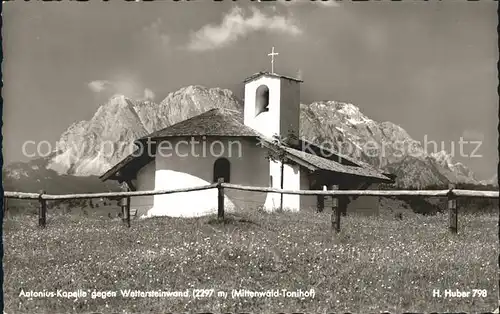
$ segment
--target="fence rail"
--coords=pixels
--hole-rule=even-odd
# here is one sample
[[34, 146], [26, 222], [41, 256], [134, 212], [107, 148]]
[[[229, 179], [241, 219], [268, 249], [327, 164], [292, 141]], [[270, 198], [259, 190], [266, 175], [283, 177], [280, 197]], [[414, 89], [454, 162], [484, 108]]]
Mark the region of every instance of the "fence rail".
[[133, 191], [123, 192], [116, 192], [94, 193], [76, 194], [54, 195], [42, 193], [34, 193], [14, 192], [4, 191], [4, 198], [21, 199], [29, 199], [36, 200], [40, 199], [47, 200], [58, 200], [81, 199], [104, 198], [126, 197], [143, 196], [147, 196], [188, 192], [210, 189], [217, 187], [217, 183], [209, 185], [194, 187], [166, 190]]
[[39, 224], [41, 228], [45, 227], [47, 206], [46, 201], [78, 199], [109, 198], [121, 198], [121, 203], [123, 218], [126, 225], [130, 226], [130, 198], [138, 196], [148, 196], [168, 194], [190, 192], [218, 188], [218, 218], [224, 218], [224, 189], [297, 195], [326, 196], [330, 196], [333, 198], [332, 209], [332, 229], [339, 233], [340, 229], [340, 213], [345, 212], [345, 208], [339, 208], [338, 198], [352, 196], [404, 197], [446, 197], [448, 200], [449, 224], [449, 228], [451, 232], [456, 233], [458, 221], [458, 208], [456, 202], [457, 198], [462, 197], [473, 197], [489, 199], [499, 199], [499, 191], [482, 191], [454, 189], [454, 185], [450, 185], [449, 189], [443, 190], [338, 190], [338, 186], [334, 185], [331, 190], [289, 190], [264, 187], [257, 187], [226, 183], [219, 181], [219, 182], [207, 185], [194, 187], [166, 190], [132, 191], [57, 195], [47, 194], [43, 191], [36, 193], [15, 192], [7, 191], [4, 192], [4, 199], [22, 199], [37, 200], [40, 202], [39, 215]]
[[465, 190], [456, 189], [436, 190], [285, 190], [273, 188], [246, 186], [234, 184], [222, 183], [223, 188], [247, 191], [290, 194], [301, 195], [345, 196], [378, 196], [383, 197], [406, 196], [444, 197], [446, 197], [450, 195], [460, 197], [499, 198], [499, 191], [487, 191]]
[[[273, 188], [248, 186], [225, 183], [221, 183], [220, 186], [224, 188], [237, 190], [261, 192], [289, 194], [294, 195], [303, 195], [344, 196], [377, 196], [384, 197], [407, 196], [440, 197], [446, 197], [450, 195], [458, 197], [474, 197], [495, 199], [499, 198], [499, 191], [493, 191], [464, 190], [458, 189], [434, 190], [289, 190]], [[139, 191], [117, 192], [93, 193], [56, 195], [41, 193], [14, 192], [4, 191], [4, 197], [14, 199], [49, 200], [89, 199], [96, 198], [147, 196], [197, 191], [215, 188], [219, 187], [219, 182], [208, 185], [185, 188], [166, 190], [157, 190]]]

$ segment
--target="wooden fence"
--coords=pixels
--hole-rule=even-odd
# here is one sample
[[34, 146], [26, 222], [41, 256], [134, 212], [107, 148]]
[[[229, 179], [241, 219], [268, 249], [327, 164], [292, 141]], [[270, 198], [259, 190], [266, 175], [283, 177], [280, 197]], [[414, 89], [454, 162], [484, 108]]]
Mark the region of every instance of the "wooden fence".
[[22, 199], [37, 200], [40, 202], [39, 213], [39, 225], [42, 229], [46, 226], [47, 206], [46, 201], [51, 200], [88, 199], [99, 198], [121, 198], [122, 218], [125, 224], [130, 228], [130, 198], [138, 196], [147, 196], [188, 192], [218, 188], [218, 219], [224, 219], [224, 189], [230, 189], [246, 191], [274, 193], [296, 195], [329, 196], [333, 197], [331, 222], [332, 228], [335, 232], [340, 232], [340, 227], [341, 213], [344, 209], [339, 207], [338, 197], [359, 196], [398, 197], [404, 196], [433, 197], [446, 197], [448, 200], [449, 228], [452, 233], [457, 233], [458, 217], [458, 209], [456, 200], [460, 197], [471, 197], [491, 199], [499, 199], [499, 191], [483, 191], [454, 189], [454, 185], [450, 185], [448, 190], [338, 190], [338, 186], [333, 186], [332, 190], [287, 190], [265, 187], [257, 187], [226, 183], [220, 181], [213, 184], [201, 186], [186, 188], [167, 190], [135, 191], [129, 191], [83, 194], [76, 194], [56, 195], [46, 194], [43, 190], [38, 193], [12, 192], [4, 191], [4, 202], [8, 199]]

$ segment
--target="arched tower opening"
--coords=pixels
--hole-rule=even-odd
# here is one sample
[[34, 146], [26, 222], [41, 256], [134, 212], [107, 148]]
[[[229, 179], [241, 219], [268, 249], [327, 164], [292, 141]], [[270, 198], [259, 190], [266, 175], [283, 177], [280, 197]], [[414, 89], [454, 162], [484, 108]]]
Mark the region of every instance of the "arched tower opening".
[[260, 85], [256, 90], [255, 112], [255, 116], [257, 116], [263, 112], [268, 112], [269, 110], [269, 88], [265, 85]]

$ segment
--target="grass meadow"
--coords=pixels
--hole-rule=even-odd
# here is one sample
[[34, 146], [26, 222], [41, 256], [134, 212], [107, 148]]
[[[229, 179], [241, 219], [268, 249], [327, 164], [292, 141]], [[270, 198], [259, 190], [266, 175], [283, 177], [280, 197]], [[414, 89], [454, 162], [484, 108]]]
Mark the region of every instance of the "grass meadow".
[[[126, 228], [120, 220], [68, 215], [51, 215], [49, 210], [47, 228], [42, 230], [37, 227], [37, 216], [28, 215], [11, 217], [4, 221], [4, 293], [5, 313], [88, 313], [92, 312], [115, 313], [219, 312], [287, 313], [298, 312], [317, 313], [340, 312], [362, 313], [391, 312], [491, 312], [498, 304], [497, 260], [498, 256], [497, 214], [459, 215], [459, 234], [451, 234], [448, 230], [448, 216], [441, 214], [430, 216], [405, 214], [401, 220], [391, 215], [376, 217], [352, 216], [342, 217], [342, 233], [335, 235], [330, 231], [330, 213], [249, 213], [227, 214], [224, 223], [213, 217], [191, 219], [161, 218], [133, 220], [131, 228]], [[124, 298], [119, 292], [126, 289], [138, 290], [191, 291], [195, 289], [213, 289], [213, 294], [184, 297], [152, 297]], [[259, 291], [280, 289], [314, 291], [314, 297], [231, 297], [232, 289]], [[21, 291], [54, 291], [58, 289], [65, 291], [87, 291], [87, 297], [72, 298], [19, 296]], [[433, 297], [433, 289], [469, 291], [481, 289], [481, 295], [465, 297]], [[117, 296], [91, 298], [93, 291], [115, 291]], [[228, 292], [228, 296], [217, 295], [219, 291]]]

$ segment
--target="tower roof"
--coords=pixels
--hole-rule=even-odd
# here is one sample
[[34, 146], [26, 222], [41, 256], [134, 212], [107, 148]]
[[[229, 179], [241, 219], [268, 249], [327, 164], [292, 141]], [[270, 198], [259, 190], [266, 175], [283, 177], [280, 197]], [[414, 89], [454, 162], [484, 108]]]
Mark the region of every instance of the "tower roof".
[[246, 83], [250, 81], [254, 80], [262, 76], [264, 76], [280, 78], [286, 79], [294, 81], [301, 83], [304, 81], [296, 78], [295, 78], [274, 73], [271, 73], [266, 71], [262, 71], [257, 73], [256, 73], [245, 79], [243, 82]]

